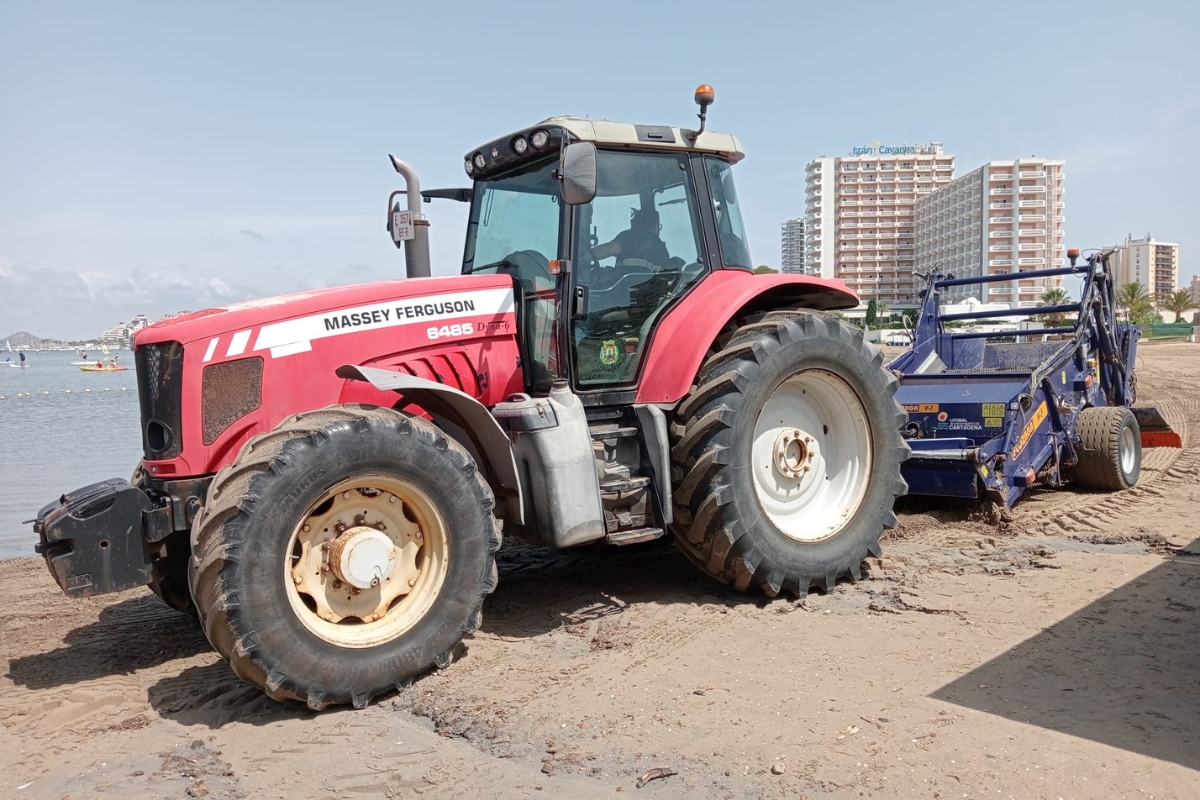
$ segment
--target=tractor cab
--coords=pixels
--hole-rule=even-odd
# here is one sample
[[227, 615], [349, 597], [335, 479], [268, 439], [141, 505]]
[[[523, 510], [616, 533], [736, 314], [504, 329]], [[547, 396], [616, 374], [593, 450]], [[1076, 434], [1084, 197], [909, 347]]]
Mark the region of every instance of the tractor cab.
[[744, 156], [737, 140], [730, 135], [557, 116], [529, 129], [489, 143], [465, 156], [466, 171], [474, 180], [462, 273], [508, 273], [518, 287], [520, 336], [528, 391], [545, 395], [555, 378], [568, 378], [581, 397], [636, 387], [645, 347], [662, 315], [712, 270], [752, 268], [731, 167]]

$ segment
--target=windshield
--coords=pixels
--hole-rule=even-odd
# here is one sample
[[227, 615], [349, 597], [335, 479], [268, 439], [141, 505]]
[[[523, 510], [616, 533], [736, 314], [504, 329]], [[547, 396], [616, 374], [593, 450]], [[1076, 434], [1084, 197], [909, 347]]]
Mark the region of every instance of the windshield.
[[515, 273], [527, 291], [537, 291], [553, 284], [548, 269], [548, 261], [557, 257], [560, 221], [559, 184], [551, 174], [558, 163], [555, 158], [548, 158], [496, 179], [476, 182], [468, 225], [463, 272], [491, 272], [502, 271]]
[[731, 166], [723, 160], [706, 156], [705, 161], [717, 224], [723, 264], [729, 266], [752, 267], [745, 230], [733, 181]]

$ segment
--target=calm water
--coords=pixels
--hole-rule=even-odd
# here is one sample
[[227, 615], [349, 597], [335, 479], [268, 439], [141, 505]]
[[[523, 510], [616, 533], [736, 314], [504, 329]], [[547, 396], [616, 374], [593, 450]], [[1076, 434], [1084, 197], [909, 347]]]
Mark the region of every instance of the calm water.
[[[0, 364], [0, 445], [0, 558], [33, 555], [34, 536], [31, 525], [21, 523], [36, 516], [37, 510], [64, 492], [109, 477], [129, 478], [141, 455], [138, 402], [132, 352], [114, 351], [129, 369], [123, 372], [85, 373], [69, 363], [79, 359], [74, 352], [26, 352], [28, 368], [19, 369]], [[0, 362], [10, 354], [0, 351]]]

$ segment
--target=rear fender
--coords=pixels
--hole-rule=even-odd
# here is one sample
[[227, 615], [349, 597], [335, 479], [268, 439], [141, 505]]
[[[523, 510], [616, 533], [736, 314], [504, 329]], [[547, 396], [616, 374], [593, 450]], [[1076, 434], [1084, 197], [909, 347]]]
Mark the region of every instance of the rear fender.
[[660, 320], [650, 342], [636, 399], [638, 404], [675, 404], [687, 394], [704, 359], [724, 327], [733, 319], [758, 311], [789, 308], [828, 310], [854, 308], [860, 300], [842, 281], [798, 275], [762, 275], [731, 269], [712, 272]]
[[508, 437], [485, 406], [464, 392], [429, 380], [384, 369], [346, 365], [336, 371], [337, 376], [349, 380], [364, 381], [379, 390], [395, 392], [423, 409], [441, 429], [471, 451], [477, 460], [482, 460], [485, 473], [497, 498], [503, 498], [507, 518], [519, 524], [524, 524], [522, 493], [515, 460]]

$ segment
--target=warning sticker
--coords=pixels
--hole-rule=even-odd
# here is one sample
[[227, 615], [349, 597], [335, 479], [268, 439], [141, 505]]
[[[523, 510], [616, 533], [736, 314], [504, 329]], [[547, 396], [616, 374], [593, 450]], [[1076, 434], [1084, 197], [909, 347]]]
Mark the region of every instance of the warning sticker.
[[982, 415], [985, 417], [1003, 417], [1005, 410], [1005, 403], [982, 403]]

